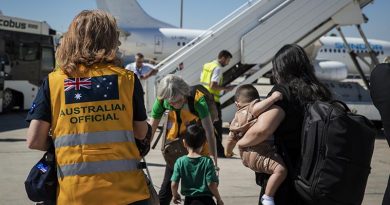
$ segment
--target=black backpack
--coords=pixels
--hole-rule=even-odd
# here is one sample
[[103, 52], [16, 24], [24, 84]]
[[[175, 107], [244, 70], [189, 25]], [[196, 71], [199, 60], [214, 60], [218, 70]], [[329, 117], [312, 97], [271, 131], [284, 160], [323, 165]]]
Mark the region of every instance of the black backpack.
[[197, 116], [199, 116], [199, 115], [196, 111], [194, 105], [196, 92], [197, 90], [203, 93], [206, 101], [212, 122], [214, 122], [218, 121], [218, 111], [216, 105], [214, 101], [214, 96], [202, 85], [198, 84], [198, 85], [191, 86], [190, 96], [188, 98], [188, 105], [191, 113]]
[[307, 106], [303, 123], [301, 139], [301, 158], [296, 175], [295, 184], [296, 191], [310, 204], [322, 205], [354, 205], [361, 204], [363, 199], [369, 173], [371, 168], [370, 165], [373, 152], [376, 130], [372, 122], [362, 115], [353, 114], [343, 102], [333, 101], [330, 103], [317, 101]]

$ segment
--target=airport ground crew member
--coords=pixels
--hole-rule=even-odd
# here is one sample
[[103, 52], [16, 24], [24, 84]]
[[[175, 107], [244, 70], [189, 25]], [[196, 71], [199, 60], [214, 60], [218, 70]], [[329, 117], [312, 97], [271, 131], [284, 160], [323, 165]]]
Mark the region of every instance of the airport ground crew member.
[[216, 104], [218, 111], [218, 116], [219, 120], [213, 123], [216, 130], [217, 148], [218, 157], [225, 157], [224, 149], [222, 145], [222, 127], [221, 108], [220, 99], [221, 91], [230, 91], [235, 87], [230, 85], [228, 86], [223, 86], [222, 83], [223, 83], [222, 68], [229, 64], [231, 57], [232, 59], [232, 54], [226, 50], [222, 50], [218, 55], [218, 59], [208, 63], [204, 64], [200, 79], [201, 84], [212, 94], [214, 95], [214, 100]]
[[123, 205], [146, 205], [149, 194], [143, 171], [139, 169], [140, 154], [135, 143], [135, 139], [144, 140], [148, 129], [147, 118], [143, 101], [143, 92], [138, 78], [131, 72], [119, 67], [121, 63], [116, 54], [119, 45], [116, 21], [110, 14], [97, 10], [89, 11], [85, 10], [76, 16], [69, 27], [56, 53], [60, 69], [50, 73], [40, 89], [27, 118], [31, 122], [28, 131], [27, 141], [29, 149], [46, 150], [48, 146], [48, 133], [50, 129], [54, 143], [58, 173], [57, 204], [88, 205], [102, 204]]
[[129, 64], [125, 67], [126, 69], [134, 72], [140, 79], [145, 80], [152, 76], [153, 75], [157, 74], [158, 70], [154, 68], [154, 66], [153, 65], [148, 63], [144, 63], [144, 57], [142, 53], [137, 53], [135, 56], [135, 62]]

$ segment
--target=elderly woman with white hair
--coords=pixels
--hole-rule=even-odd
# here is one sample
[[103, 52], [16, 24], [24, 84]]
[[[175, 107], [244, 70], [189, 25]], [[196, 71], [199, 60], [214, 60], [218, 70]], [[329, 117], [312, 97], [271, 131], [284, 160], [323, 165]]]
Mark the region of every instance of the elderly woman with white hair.
[[[205, 97], [201, 91], [195, 91], [195, 96], [193, 100], [193, 106], [197, 114], [197, 116], [191, 112], [189, 108], [189, 100], [191, 88], [181, 77], [173, 75], [168, 75], [162, 79], [158, 87], [158, 95], [151, 112], [152, 136], [155, 133], [161, 118], [166, 110], [169, 110], [168, 116], [167, 133], [165, 137], [167, 141], [173, 140], [180, 136], [186, 135], [186, 125], [187, 125], [193, 122], [200, 122], [206, 134], [207, 142], [203, 145], [202, 154], [206, 156], [211, 155], [217, 169], [216, 144], [213, 129], [213, 125]], [[168, 166], [166, 166], [164, 178], [159, 194], [160, 204], [163, 205], [169, 205], [172, 198], [171, 185], [171, 177], [174, 171]]]

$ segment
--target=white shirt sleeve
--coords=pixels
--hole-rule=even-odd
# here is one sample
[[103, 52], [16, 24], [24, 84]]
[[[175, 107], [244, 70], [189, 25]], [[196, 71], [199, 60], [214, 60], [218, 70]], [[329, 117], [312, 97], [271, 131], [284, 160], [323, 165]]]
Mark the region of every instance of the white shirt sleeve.
[[220, 75], [222, 74], [221, 71], [221, 67], [217, 66], [219, 67], [216, 67], [213, 71], [212, 77], [211, 78], [211, 82], [215, 82], [219, 83], [222, 76]]
[[131, 63], [129, 64], [124, 68], [127, 70], [129, 70], [135, 72], [135, 63]]

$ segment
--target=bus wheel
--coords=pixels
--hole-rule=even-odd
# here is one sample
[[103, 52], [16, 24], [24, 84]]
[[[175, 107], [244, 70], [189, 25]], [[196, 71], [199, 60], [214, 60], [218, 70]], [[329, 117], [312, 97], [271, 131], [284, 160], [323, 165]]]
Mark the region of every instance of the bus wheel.
[[8, 111], [12, 110], [12, 109], [15, 105], [16, 101], [16, 97], [15, 93], [11, 90], [10, 89], [6, 89], [4, 90], [3, 99], [3, 111]]

